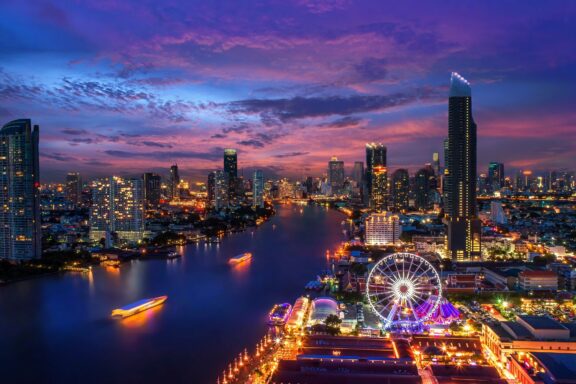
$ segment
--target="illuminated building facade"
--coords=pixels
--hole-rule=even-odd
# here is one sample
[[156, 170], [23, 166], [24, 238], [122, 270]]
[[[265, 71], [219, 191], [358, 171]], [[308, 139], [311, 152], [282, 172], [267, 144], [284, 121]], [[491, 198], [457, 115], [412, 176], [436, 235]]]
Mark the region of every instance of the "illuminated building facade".
[[169, 198], [175, 200], [179, 199], [179, 194], [178, 187], [180, 183], [180, 179], [178, 165], [175, 164], [170, 167], [169, 183], [168, 190]]
[[455, 261], [468, 261], [479, 260], [481, 256], [481, 223], [477, 217], [476, 190], [476, 132], [477, 128], [472, 116], [472, 100], [470, 83], [457, 73], [452, 73], [449, 99], [448, 140], [447, 145], [445, 179], [445, 210], [448, 227], [447, 232], [447, 254]]
[[386, 147], [379, 143], [370, 143], [366, 145], [366, 189], [368, 192], [369, 206], [377, 210], [386, 210], [388, 202], [388, 195], [386, 159]]
[[394, 244], [398, 243], [402, 231], [399, 218], [398, 216], [385, 211], [384, 213], [375, 213], [370, 215], [365, 221], [365, 244], [369, 246], [380, 246]]
[[436, 181], [433, 168], [429, 165], [417, 171], [415, 175], [415, 189], [414, 193], [415, 197], [415, 208], [422, 210], [428, 210], [432, 208], [433, 204], [433, 200], [432, 198], [433, 192], [436, 188]]
[[409, 174], [406, 169], [397, 169], [392, 175], [392, 181], [391, 185], [392, 193], [391, 192], [392, 200], [392, 206], [394, 210], [399, 211], [408, 209], [409, 201], [409, 193], [410, 187]]
[[224, 152], [223, 165], [224, 173], [227, 179], [228, 191], [228, 201], [232, 202], [236, 199], [237, 191], [238, 168], [237, 161], [237, 151], [234, 149], [225, 149]]
[[336, 158], [338, 157], [332, 157], [328, 164], [328, 182], [331, 188], [332, 194], [337, 194], [341, 192], [343, 188], [345, 175], [344, 174], [344, 162]]
[[488, 184], [492, 191], [497, 191], [504, 187], [504, 164], [497, 162], [490, 162], [488, 169]]
[[264, 208], [264, 178], [262, 170], [255, 170], [253, 177], [253, 207], [260, 208]]
[[137, 242], [143, 238], [144, 230], [144, 203], [143, 180], [138, 178], [128, 179], [115, 176], [94, 181], [92, 185], [92, 205], [90, 211], [90, 241], [99, 241], [108, 237], [108, 234], [117, 233], [118, 239], [132, 242]]
[[228, 178], [224, 171], [220, 170], [212, 172], [213, 181], [208, 181], [213, 183], [213, 199], [211, 202], [214, 209], [218, 210], [226, 208], [229, 206], [229, 189]]
[[71, 172], [66, 175], [65, 185], [66, 199], [71, 203], [77, 205], [81, 204], [82, 182], [81, 175], [77, 172]]
[[38, 124], [33, 126], [30, 119], [20, 119], [9, 122], [0, 129], [0, 259], [18, 261], [41, 258], [41, 235], [39, 181], [39, 160], [38, 156], [39, 130]]
[[160, 175], [153, 173], [144, 173], [143, 177], [144, 189], [144, 197], [146, 208], [151, 209], [159, 206], [161, 198], [161, 179]]

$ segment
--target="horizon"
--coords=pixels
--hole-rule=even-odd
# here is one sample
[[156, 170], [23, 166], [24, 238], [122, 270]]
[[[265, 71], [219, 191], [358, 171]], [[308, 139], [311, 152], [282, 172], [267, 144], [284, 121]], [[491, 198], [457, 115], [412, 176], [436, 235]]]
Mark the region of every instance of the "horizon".
[[24, 4], [11, 0], [0, 5], [3, 55], [0, 67], [0, 126], [18, 118], [29, 118], [40, 127], [42, 182], [63, 180], [67, 172], [78, 171], [87, 178], [155, 172], [164, 175], [172, 163], [178, 163], [184, 178], [203, 181], [208, 172], [221, 167], [224, 147], [238, 149], [239, 169], [262, 169], [267, 177], [299, 178], [322, 175], [332, 155], [350, 165], [355, 161], [365, 161], [364, 143], [381, 141], [388, 149], [388, 169], [406, 168], [413, 172], [431, 161], [433, 151], [442, 154], [443, 140], [447, 135], [447, 109], [450, 72], [458, 72], [472, 84], [473, 115], [478, 127], [478, 171], [484, 173], [490, 161], [503, 162], [508, 175], [525, 168], [537, 173], [555, 169], [574, 169], [575, 137], [573, 108], [576, 56], [571, 45], [576, 32], [576, 3], [559, 1], [552, 4], [522, 3], [521, 10], [512, 2], [501, 4], [448, 2], [441, 6], [434, 4], [393, 4], [383, 8], [367, 2], [331, 1], [257, 4], [241, 3], [219, 5], [181, 2], [167, 5], [133, 2], [83, 2], [79, 4]]

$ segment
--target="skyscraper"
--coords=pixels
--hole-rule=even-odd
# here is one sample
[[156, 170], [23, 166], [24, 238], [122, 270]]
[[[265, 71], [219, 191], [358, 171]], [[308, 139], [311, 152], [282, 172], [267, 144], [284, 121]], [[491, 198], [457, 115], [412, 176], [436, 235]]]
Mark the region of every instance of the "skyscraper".
[[258, 208], [264, 208], [264, 178], [262, 170], [255, 170], [253, 177], [253, 207]]
[[75, 205], [79, 205], [81, 203], [82, 183], [81, 175], [77, 172], [71, 172], [66, 175], [65, 185], [65, 189], [66, 197], [68, 201]]
[[221, 170], [218, 170], [213, 173], [214, 183], [214, 194], [213, 207], [218, 210], [229, 207], [229, 190], [228, 177], [225, 172]]
[[496, 191], [501, 189], [504, 185], [504, 164], [497, 162], [490, 162], [488, 169], [488, 184], [492, 191]]
[[116, 233], [119, 239], [131, 242], [135, 242], [143, 239], [144, 227], [144, 202], [143, 181], [139, 178], [127, 179], [115, 176], [97, 180], [92, 183], [92, 205], [90, 211], [90, 241], [98, 241], [108, 237], [106, 233]]
[[237, 153], [236, 149], [225, 149], [224, 152], [223, 164], [224, 174], [227, 179], [228, 191], [228, 202], [234, 203], [236, 196], [237, 182], [238, 172], [237, 157]]
[[27, 260], [41, 257], [41, 233], [40, 210], [39, 181], [39, 158], [38, 154], [39, 134], [39, 125], [32, 126], [31, 119], [20, 119], [9, 122], [0, 129], [0, 259], [7, 259], [13, 261]]
[[379, 143], [370, 143], [366, 145], [366, 188], [368, 192], [368, 201], [370, 206], [377, 210], [386, 210], [388, 201], [386, 157], [386, 147]]
[[147, 209], [158, 207], [160, 203], [161, 195], [161, 179], [160, 175], [153, 173], [144, 173], [143, 177], [144, 189], [144, 196], [145, 204]]
[[481, 224], [477, 217], [476, 188], [476, 132], [477, 128], [472, 116], [472, 105], [471, 88], [469, 82], [457, 73], [452, 73], [449, 100], [448, 133], [446, 175], [446, 194], [445, 211], [448, 225], [447, 234], [447, 253], [454, 261], [469, 261], [481, 259]]
[[409, 192], [410, 185], [409, 178], [409, 172], [405, 169], [397, 169], [392, 175], [392, 181], [391, 185], [392, 191], [391, 195], [392, 197], [392, 206], [394, 210], [399, 211], [404, 210], [408, 208]]
[[169, 198], [172, 199], [177, 200], [179, 197], [179, 189], [178, 187], [180, 183], [180, 179], [178, 166], [179, 165], [175, 164], [170, 167], [170, 173], [168, 190]]
[[362, 185], [364, 177], [364, 163], [360, 161], [356, 161], [354, 164], [352, 175], [352, 179], [360, 186]]
[[345, 173], [344, 172], [344, 162], [338, 159], [334, 155], [328, 163], [328, 182], [331, 188], [332, 193], [336, 194], [341, 192], [344, 184]]
[[415, 177], [415, 189], [414, 193], [415, 199], [415, 208], [422, 210], [427, 210], [431, 209], [433, 204], [432, 199], [432, 192], [435, 187], [435, 182], [434, 173], [433, 169], [431, 165], [427, 165], [426, 167], [422, 168], [416, 172]]

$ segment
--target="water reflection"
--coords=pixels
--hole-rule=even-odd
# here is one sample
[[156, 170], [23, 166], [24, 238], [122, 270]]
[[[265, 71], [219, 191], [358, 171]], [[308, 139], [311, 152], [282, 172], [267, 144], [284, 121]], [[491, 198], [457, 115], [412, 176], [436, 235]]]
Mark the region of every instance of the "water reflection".
[[115, 321], [118, 321], [122, 327], [129, 328], [139, 328], [149, 323], [152, 319], [156, 317], [159, 312], [163, 310], [164, 304], [162, 304], [151, 308], [147, 310], [125, 318], [121, 319], [115, 319]]

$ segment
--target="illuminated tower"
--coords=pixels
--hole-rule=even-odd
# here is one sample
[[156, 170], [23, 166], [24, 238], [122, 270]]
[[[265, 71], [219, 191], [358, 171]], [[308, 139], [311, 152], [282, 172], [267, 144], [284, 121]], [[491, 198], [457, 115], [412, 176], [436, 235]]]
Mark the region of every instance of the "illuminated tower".
[[253, 207], [258, 208], [264, 208], [264, 178], [262, 170], [255, 170], [253, 177]]
[[66, 175], [65, 185], [65, 189], [66, 195], [67, 200], [75, 205], [79, 205], [81, 203], [82, 181], [80, 174], [77, 172], [71, 172]]
[[178, 187], [180, 183], [180, 179], [178, 166], [179, 165], [175, 164], [170, 167], [169, 189], [169, 198], [172, 199], [178, 199], [179, 197], [179, 191]]
[[452, 73], [449, 100], [447, 159], [445, 175], [446, 181], [446, 199], [445, 210], [448, 227], [447, 232], [447, 253], [454, 261], [468, 261], [479, 260], [481, 256], [481, 224], [477, 217], [476, 190], [476, 132], [477, 128], [472, 116], [472, 100], [470, 83], [457, 73]]
[[392, 180], [391, 184], [392, 194], [391, 192], [392, 200], [392, 206], [396, 211], [400, 211], [404, 210], [408, 208], [409, 192], [410, 185], [409, 180], [409, 172], [405, 169], [397, 169], [392, 175]]
[[41, 258], [41, 235], [39, 181], [39, 161], [38, 157], [39, 125], [32, 126], [31, 119], [20, 119], [9, 122], [0, 129], [0, 259], [7, 259], [13, 261], [18, 261]]
[[238, 174], [237, 155], [237, 151], [234, 149], [225, 149], [224, 152], [223, 165], [224, 173], [227, 179], [228, 191], [228, 201], [233, 204], [237, 196], [237, 182]]
[[387, 175], [386, 160], [386, 147], [379, 143], [370, 143], [366, 145], [366, 189], [368, 192], [368, 200], [370, 207], [371, 207], [377, 210], [386, 210], [388, 201]]
[[156, 208], [159, 206], [161, 197], [161, 179], [160, 175], [153, 173], [144, 173], [143, 177], [144, 189], [144, 197], [145, 203], [147, 208]]
[[500, 190], [504, 185], [504, 164], [497, 162], [490, 162], [488, 169], [488, 181], [490, 188], [494, 191]]
[[335, 194], [340, 193], [343, 187], [344, 183], [344, 162], [337, 159], [334, 155], [328, 163], [328, 182], [331, 188], [332, 193]]

